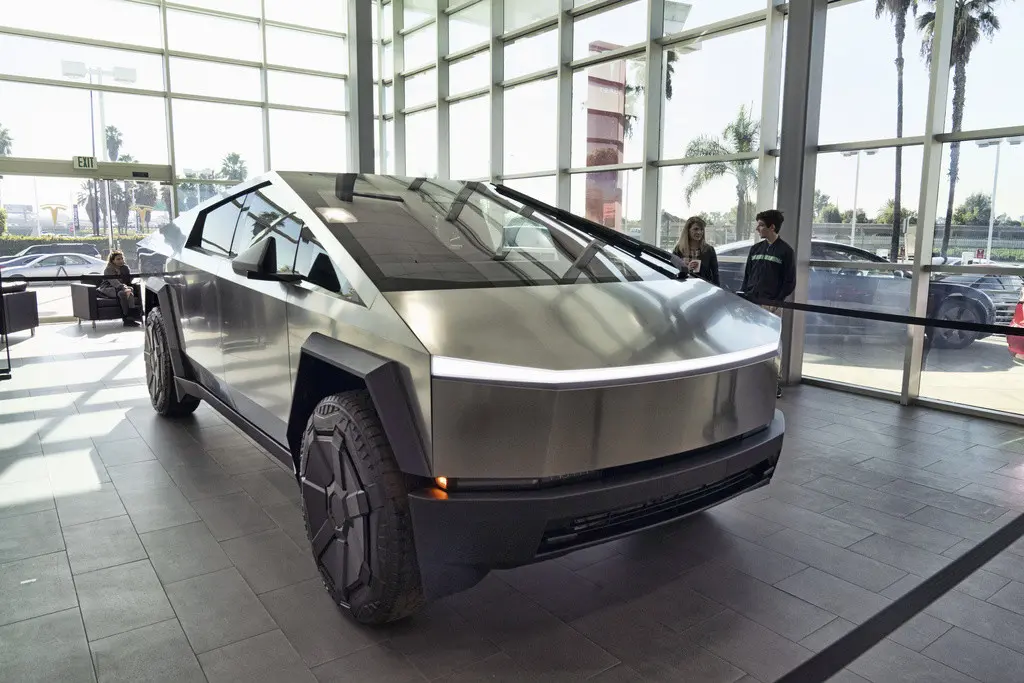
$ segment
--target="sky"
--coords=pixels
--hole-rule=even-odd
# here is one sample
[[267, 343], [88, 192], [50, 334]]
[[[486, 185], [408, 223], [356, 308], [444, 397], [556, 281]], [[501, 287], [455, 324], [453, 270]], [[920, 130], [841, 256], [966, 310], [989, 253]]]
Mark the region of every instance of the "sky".
[[[820, 133], [821, 143], [846, 142], [895, 136], [895, 42], [889, 17], [874, 18], [874, 3], [869, 0], [829, 9]], [[755, 28], [706, 40], [676, 62], [673, 98], [664, 103], [662, 157], [683, 157], [688, 142], [702, 134], [718, 136], [743, 105], [761, 111], [765, 28]], [[11, 130], [17, 156], [69, 159], [76, 154], [92, 154], [89, 92], [0, 81], [0, 124]], [[228, 152], [240, 152], [252, 173], [265, 171], [260, 108], [182, 101], [172, 102], [178, 173], [217, 167]], [[995, 5], [1003, 27], [993, 41], [981, 40], [969, 65], [964, 129], [1024, 124], [1024, 95], [1007, 85], [1006, 68], [1024, 62], [1024, 3], [1003, 0]], [[159, 46], [159, 19], [154, 8], [109, 0], [36, 0], [32, 3], [10, 3], [0, 20], [4, 25]], [[61, 60], [81, 61], [107, 68], [118, 66], [135, 69], [134, 88], [158, 91], [164, 86], [160, 56], [0, 36], [0, 72], [61, 80]], [[554, 169], [555, 82], [551, 80], [508, 90], [505, 95], [505, 162], [507, 174]], [[346, 153], [344, 117], [279, 111], [271, 113], [271, 165], [278, 169], [335, 170]], [[852, 208], [855, 183], [860, 207], [873, 216], [892, 194], [894, 151], [862, 156], [859, 176], [855, 157], [820, 154], [816, 186], [843, 210]], [[148, 163], [168, 164], [165, 106], [162, 97], [108, 93], [103, 96], [103, 122], [119, 127], [124, 137], [122, 152]], [[257, 100], [261, 96], [257, 69], [175, 59], [170, 76], [175, 89], [198, 94]], [[197, 24], [181, 13], [171, 19], [171, 46], [246, 59], [259, 58], [258, 34], [251, 25]], [[487, 97], [452, 106], [452, 174], [478, 177], [487, 173]], [[645, 2], [641, 1], [582, 19], [575, 28], [574, 57], [584, 56], [593, 40], [625, 45], [642, 40], [646, 22]], [[340, 39], [278, 31], [267, 39], [272, 61], [345, 73], [348, 69]], [[662, 207], [676, 215], [728, 210], [735, 205], [735, 184], [728, 177], [712, 181], [687, 204], [682, 191], [696, 169], [662, 169]], [[274, 72], [268, 76], [271, 100], [337, 109], [347, 106], [340, 80]], [[928, 74], [920, 54], [920, 32], [911, 27], [905, 45], [905, 136], [923, 132]], [[67, 202], [81, 181], [6, 177], [2, 185], [3, 203]], [[995, 212], [1024, 216], [1024, 194], [1013, 192], [1024, 180], [1024, 146], [1003, 146]], [[268, 15], [344, 31], [340, 2], [267, 0]], [[972, 192], [991, 193], [996, 150], [963, 143], [957, 203]], [[555, 66], [554, 31], [507, 46], [505, 60], [508, 77]], [[410, 152], [408, 171], [437, 169], [430, 142], [436, 134], [436, 116], [428, 112], [407, 118], [409, 141], [427, 143]], [[694, 0], [684, 27], [690, 28], [763, 7], [766, 0]], [[506, 27], [510, 29], [550, 13], [558, 0], [520, 0], [506, 4]], [[453, 17], [454, 45], [466, 46], [485, 37], [480, 6]], [[916, 210], [920, 183], [921, 148], [908, 148], [904, 154], [903, 202]], [[451, 68], [463, 91], [487, 80], [489, 55]], [[584, 74], [577, 74], [574, 86], [574, 166], [578, 161], [586, 103]], [[642, 173], [628, 172], [626, 217], [639, 218]], [[246, 13], [258, 11], [258, 0], [190, 0], [194, 4]], [[553, 179], [512, 182], [520, 188], [553, 194]], [[626, 160], [641, 160], [640, 130], [627, 141]], [[423, 18], [414, 0], [407, 0], [407, 26]]]

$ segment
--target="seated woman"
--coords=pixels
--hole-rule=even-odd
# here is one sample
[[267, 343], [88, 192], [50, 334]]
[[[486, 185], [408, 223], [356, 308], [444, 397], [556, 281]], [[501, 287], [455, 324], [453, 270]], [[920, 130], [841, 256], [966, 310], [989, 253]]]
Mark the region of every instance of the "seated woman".
[[687, 263], [689, 273], [719, 287], [720, 286], [718, 262], [716, 253], [713, 247], [705, 241], [706, 222], [700, 216], [693, 216], [687, 219], [678, 241], [672, 252]]
[[106, 267], [103, 274], [105, 278], [97, 288], [98, 293], [106, 297], [118, 299], [122, 310], [124, 327], [136, 327], [140, 324], [136, 321], [139, 317], [138, 304], [131, 284], [132, 276], [129, 268], [125, 263], [122, 251], [112, 250], [109, 255]]

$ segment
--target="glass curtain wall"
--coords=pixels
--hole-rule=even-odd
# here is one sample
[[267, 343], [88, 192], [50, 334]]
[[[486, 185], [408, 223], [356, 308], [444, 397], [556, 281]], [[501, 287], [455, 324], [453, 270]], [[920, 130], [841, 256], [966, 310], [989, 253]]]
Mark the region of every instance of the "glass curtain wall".
[[[116, 225], [118, 229], [151, 227], [248, 177], [272, 170], [341, 171], [348, 169], [347, 76], [349, 72], [347, 38], [348, 0], [105, 0], [40, 0], [29, 3], [6, 3], [0, 19], [0, 154], [8, 158], [1, 199], [8, 212], [22, 218], [46, 205], [61, 206], [53, 222], [55, 228], [74, 211], [80, 214], [79, 226]], [[152, 165], [170, 183], [122, 182], [109, 194], [89, 188], [99, 183], [79, 179], [47, 184], [31, 178], [36, 159], [69, 162], [74, 155], [94, 156], [98, 162]], [[9, 230], [17, 233], [34, 220], [10, 221]], [[45, 189], [60, 185], [52, 198]]]

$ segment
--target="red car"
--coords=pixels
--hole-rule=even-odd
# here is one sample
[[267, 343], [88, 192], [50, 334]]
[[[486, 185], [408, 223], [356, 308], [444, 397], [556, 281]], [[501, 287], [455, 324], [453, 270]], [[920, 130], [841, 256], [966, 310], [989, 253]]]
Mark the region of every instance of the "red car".
[[[1024, 336], [1008, 335], [1006, 337], [1009, 351], [1014, 360], [1019, 363], [1024, 363]], [[1018, 328], [1024, 327], [1024, 289], [1022, 289], [1021, 296], [1021, 300], [1018, 301], [1010, 326]]]

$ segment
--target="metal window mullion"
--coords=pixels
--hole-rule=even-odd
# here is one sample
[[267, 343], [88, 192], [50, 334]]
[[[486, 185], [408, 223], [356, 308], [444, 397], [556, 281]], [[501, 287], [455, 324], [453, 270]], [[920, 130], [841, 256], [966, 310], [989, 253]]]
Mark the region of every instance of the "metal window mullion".
[[404, 0], [392, 0], [393, 52], [393, 67], [394, 73], [393, 92], [394, 114], [394, 146], [395, 174], [403, 177], [406, 173], [406, 155], [405, 106], [405, 79], [402, 73], [405, 67], [404, 50], [405, 37], [401, 31], [404, 24]]
[[571, 164], [572, 120], [572, 95], [573, 75], [571, 67], [573, 52], [573, 17], [570, 13], [573, 7], [573, 0], [560, 0], [560, 10], [558, 18], [558, 55], [557, 96], [556, 115], [557, 119], [556, 148], [556, 206], [567, 210], [570, 205], [571, 180], [567, 170]]
[[[22, 29], [4, 26], [0, 28], [0, 35], [7, 35], [82, 45], [142, 53], [153, 55], [160, 55], [166, 52], [165, 48], [116, 42], [77, 36], [53, 33], [28, 29]], [[162, 24], [166, 27], [165, 16], [162, 12], [161, 17]]]
[[[938, 0], [936, 8], [923, 152], [918, 218], [915, 242], [915, 258], [912, 276], [910, 303], [910, 315], [924, 317], [927, 313], [930, 276], [923, 266], [930, 265], [932, 252], [942, 171], [943, 144], [938, 137], [944, 130], [948, 90], [953, 27], [953, 0]], [[924, 330], [921, 326], [908, 326], [900, 400], [905, 406], [918, 399], [923, 368]]]
[[[373, 110], [374, 84], [372, 51], [377, 47], [373, 40], [372, 23], [372, 3], [348, 3], [348, 16], [349, 36], [346, 40], [348, 71], [353, 77], [347, 79], [345, 84], [349, 115], [344, 122], [348, 143], [348, 169], [360, 173], [373, 173], [375, 169], [374, 158], [375, 151], [374, 138], [374, 127], [376, 123]], [[384, 67], [378, 59], [379, 68]]]
[[[661, 136], [663, 107], [665, 48], [656, 42], [664, 31], [664, 2], [652, 1], [648, 3], [648, 24], [646, 50], [646, 79], [644, 96], [643, 145], [644, 150], [641, 209], [641, 239], [652, 244], [657, 244], [660, 225], [660, 169], [656, 164], [661, 154]], [[628, 197], [623, 200], [623, 211], [625, 220], [625, 203]]]
[[924, 136], [909, 136], [901, 138], [873, 139], [846, 143], [831, 143], [818, 146], [818, 153], [829, 153], [849, 151], [859, 151], [879, 149], [887, 149], [899, 147], [905, 147], [918, 146], [923, 144], [925, 139]]
[[505, 0], [491, 0], [491, 30], [490, 53], [491, 74], [489, 90], [490, 94], [490, 177], [493, 183], [501, 178], [504, 166], [504, 112], [503, 99], [504, 89], [501, 84], [504, 79], [504, 42], [501, 38], [504, 30], [504, 10]]
[[[779, 207], [785, 214], [784, 238], [795, 250], [797, 281], [793, 298], [798, 301], [807, 301], [813, 215], [813, 195], [815, 180], [828, 0], [807, 0], [790, 6], [789, 29], [786, 52], [779, 168]], [[801, 379], [804, 342], [804, 314], [787, 310], [783, 315], [781, 369], [783, 382], [794, 383]]]
[[265, 13], [265, 0], [260, 0], [261, 8], [259, 24], [261, 43], [261, 60], [260, 71], [262, 98], [261, 108], [264, 154], [264, 167], [266, 171], [272, 170], [272, 162], [270, 148], [269, 102], [267, 58], [267, 43]]
[[450, 108], [447, 98], [449, 93], [448, 64], [446, 57], [449, 45], [449, 39], [450, 17], [445, 11], [448, 5], [448, 0], [437, 0], [436, 13], [437, 18], [436, 29], [437, 48], [436, 63], [436, 74], [437, 92], [436, 96], [437, 154], [437, 177], [443, 179], [450, 179]]
[[768, 150], [777, 150], [779, 146], [779, 130], [783, 75], [784, 53], [785, 46], [784, 39], [785, 17], [776, 7], [776, 0], [767, 0], [768, 7], [764, 59], [764, 70], [762, 96], [760, 150], [758, 160], [758, 184], [756, 205], [759, 211], [771, 208], [775, 202], [776, 182], [779, 158]]
[[678, 166], [747, 160], [759, 159], [760, 152], [754, 151], [752, 152], [743, 152], [724, 155], [686, 157], [658, 160], [655, 165], [661, 167]]
[[170, 68], [170, 58], [167, 49], [168, 45], [167, 10], [165, 3], [161, 2], [160, 13], [163, 47], [161, 57], [164, 80], [164, 97], [166, 124], [166, 137], [168, 149], [168, 159], [170, 170], [171, 182], [169, 186], [170, 204], [167, 208], [171, 219], [175, 218], [178, 212], [177, 199], [177, 184], [176, 159], [174, 145], [174, 133], [173, 116], [171, 96], [172, 88]]

